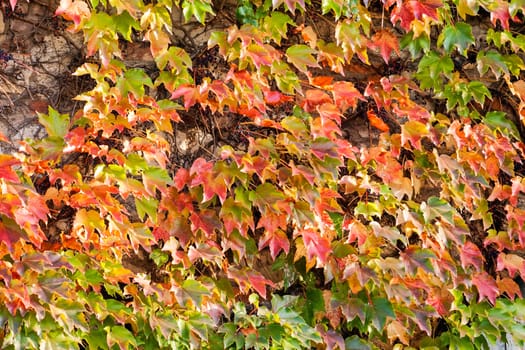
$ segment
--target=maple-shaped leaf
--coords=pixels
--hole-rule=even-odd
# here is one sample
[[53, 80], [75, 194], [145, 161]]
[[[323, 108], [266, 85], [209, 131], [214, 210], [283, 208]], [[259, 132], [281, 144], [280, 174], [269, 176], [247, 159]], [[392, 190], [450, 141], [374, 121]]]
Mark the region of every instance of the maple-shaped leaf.
[[415, 120], [410, 120], [402, 125], [401, 142], [403, 146], [409, 141], [412, 146], [417, 149], [421, 151], [421, 138], [429, 134], [429, 130], [427, 125]]
[[332, 253], [332, 250], [330, 242], [327, 238], [322, 236], [320, 232], [312, 228], [307, 228], [300, 230], [306, 250], [308, 260], [312, 262], [315, 257], [317, 260], [317, 266], [323, 266], [327, 263], [329, 255]]
[[305, 74], [309, 71], [307, 67], [319, 67], [317, 60], [313, 55], [316, 51], [308, 46], [301, 44], [291, 45], [286, 51], [287, 60], [291, 63], [298, 69]]
[[367, 115], [370, 125], [379, 130], [383, 132], [389, 132], [390, 130], [389, 126], [380, 118], [377, 115], [373, 110], [369, 109], [367, 112]]
[[88, 19], [91, 13], [88, 6], [84, 1], [78, 0], [61, 0], [59, 6], [55, 12], [55, 16], [62, 16], [64, 19], [75, 22], [75, 27], [72, 29], [76, 30], [83, 19]]
[[516, 296], [520, 298], [523, 298], [522, 293], [518, 284], [512, 279], [508, 277], [501, 278], [503, 279], [498, 278], [496, 282], [498, 287], [501, 292], [502, 293], [506, 293], [509, 298], [510, 298], [513, 302]]
[[57, 137], [63, 139], [66, 135], [69, 129], [70, 123], [70, 118], [68, 114], [61, 114], [50, 106], [48, 108], [48, 114], [38, 113], [38, 118], [40, 123], [45, 127], [47, 134], [51, 137]]
[[27, 236], [23, 230], [12, 220], [4, 216], [0, 216], [0, 242], [3, 242], [10, 251], [12, 250], [15, 243], [22, 239], [26, 240]]
[[116, 344], [122, 350], [129, 349], [130, 347], [137, 348], [138, 344], [136, 339], [132, 332], [126, 328], [122, 326], [107, 326], [103, 328], [107, 333], [107, 346], [111, 348]]
[[510, 277], [514, 277], [518, 273], [519, 276], [525, 276], [525, 259], [515, 254], [499, 253], [497, 260], [497, 265], [496, 270], [501, 271], [505, 269], [508, 271]]
[[477, 273], [472, 276], [472, 281], [473, 285], [477, 287], [479, 297], [478, 300], [480, 302], [486, 298], [494, 305], [496, 301], [496, 299], [500, 293], [498, 287], [494, 278], [490, 276], [487, 272], [483, 271]]
[[306, 112], [310, 113], [314, 111], [317, 106], [327, 103], [333, 102], [329, 95], [325, 92], [321, 90], [317, 89], [310, 89], [305, 92], [305, 97], [303, 101], [301, 101], [301, 105]]
[[18, 175], [12, 167], [20, 164], [20, 161], [11, 155], [5, 154], [0, 154], [0, 178], [13, 182], [18, 183], [20, 182]]
[[476, 42], [472, 33], [472, 28], [468, 23], [459, 22], [454, 25], [447, 25], [441, 33], [438, 39], [438, 45], [442, 45], [446, 52], [450, 53], [455, 46], [461, 54], [466, 57], [467, 52], [467, 48]]
[[478, 247], [473, 243], [471, 241], [467, 241], [460, 249], [460, 255], [461, 265], [465, 268], [470, 265], [474, 267], [478, 271], [480, 270], [483, 264], [484, 259], [482, 254]]
[[430, 249], [420, 248], [416, 246], [410, 246], [400, 253], [401, 258], [405, 263], [406, 268], [409, 273], [415, 274], [417, 268], [421, 268], [427, 272], [432, 273], [434, 272], [432, 261], [437, 258], [434, 252]]
[[409, 31], [414, 20], [422, 20], [426, 16], [436, 21], [439, 19], [437, 9], [443, 5], [441, 0], [406, 0], [398, 3], [391, 13], [391, 21], [394, 25], [398, 22], [400, 22], [401, 27], [407, 31]]
[[490, 18], [493, 25], [496, 26], [498, 21], [499, 21], [504, 30], [509, 30], [509, 21], [510, 17], [509, 6], [509, 1], [497, 0], [491, 4], [490, 13]]
[[175, 291], [175, 296], [178, 302], [182, 307], [187, 306], [187, 302], [190, 301], [197, 307], [201, 307], [203, 296], [209, 295], [211, 292], [208, 288], [199, 281], [192, 279], [186, 279], [180, 287], [174, 287]]
[[369, 64], [367, 49], [367, 44], [368, 40], [366, 36], [362, 34], [359, 23], [349, 20], [344, 20], [337, 23], [335, 31], [335, 36], [337, 44], [343, 49], [347, 62], [349, 62], [354, 54], [357, 54], [360, 60], [365, 63]]
[[266, 248], [264, 247], [269, 247], [271, 256], [274, 261], [281, 250], [288, 254], [290, 249], [290, 244], [289, 240], [284, 231], [280, 229], [277, 229], [273, 231], [265, 230], [263, 236], [259, 239], [259, 250]]
[[390, 30], [384, 29], [374, 34], [372, 38], [367, 44], [369, 48], [379, 50], [380, 53], [385, 62], [388, 64], [392, 51], [395, 51], [399, 56], [399, 44], [398, 39]]
[[206, 16], [209, 12], [210, 15], [215, 15], [214, 10], [213, 12], [212, 4], [211, 0], [183, 0], [182, 3], [182, 8], [185, 21], [188, 22], [193, 15], [201, 24], [205, 24]]
[[332, 92], [334, 101], [338, 108], [340, 108], [343, 113], [349, 108], [355, 108], [359, 100], [366, 101], [366, 100], [357, 88], [355, 88], [354, 84], [350, 82], [344, 81], [333, 83]]
[[274, 9], [277, 9], [281, 4], [285, 3], [286, 6], [291, 13], [295, 13], [296, 7], [298, 4], [302, 10], [306, 9], [305, 8], [305, 0], [272, 0], [272, 5]]

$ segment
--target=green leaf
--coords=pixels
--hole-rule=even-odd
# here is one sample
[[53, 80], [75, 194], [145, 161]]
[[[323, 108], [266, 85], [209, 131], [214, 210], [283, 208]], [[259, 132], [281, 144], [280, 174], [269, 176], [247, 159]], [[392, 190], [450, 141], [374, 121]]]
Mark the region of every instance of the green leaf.
[[118, 345], [120, 349], [129, 349], [129, 347], [137, 348], [138, 345], [134, 335], [127, 329], [122, 326], [108, 326], [104, 328], [107, 333], [107, 342], [110, 347], [114, 345]]
[[155, 224], [157, 221], [157, 209], [159, 201], [153, 197], [149, 197], [139, 198], [135, 197], [135, 202], [137, 213], [141, 220], [144, 220], [146, 213], [150, 218]]
[[211, 1], [209, 0], [183, 0], [182, 5], [183, 13], [185, 21], [188, 22], [193, 15], [201, 24], [204, 24], [206, 19], [206, 14], [215, 15], [214, 10], [213, 12]]
[[319, 67], [317, 60], [313, 55], [317, 52], [308, 46], [300, 44], [296, 44], [289, 47], [286, 51], [286, 56], [288, 60], [292, 64], [303, 73], [307, 73], [307, 67]]
[[519, 140], [520, 136], [518, 129], [512, 121], [505, 117], [506, 113], [501, 111], [492, 111], [488, 112], [484, 118], [482, 118], [483, 122], [492, 129], [500, 132], [505, 135], [511, 136]]
[[202, 300], [203, 296], [209, 295], [211, 291], [200, 282], [196, 280], [192, 279], [188, 279], [183, 282], [181, 287], [175, 292], [177, 300], [182, 306], [186, 305], [187, 301], [191, 300], [195, 306], [200, 307]]
[[287, 38], [288, 25], [294, 25], [294, 22], [288, 15], [281, 12], [276, 11], [271, 13], [271, 15], [264, 17], [262, 27], [266, 32], [270, 34], [271, 37], [279, 46], [282, 38]]
[[306, 322], [311, 325], [315, 325], [314, 324], [316, 313], [325, 311], [325, 305], [322, 291], [316, 288], [309, 288], [306, 290], [305, 307], [302, 314]]
[[386, 322], [387, 317], [391, 317], [393, 319], [397, 318], [391, 304], [388, 299], [380, 297], [373, 297], [372, 300], [371, 310], [372, 314], [372, 322], [376, 329], [380, 332], [382, 332]]
[[139, 98], [144, 96], [145, 92], [144, 86], [153, 87], [153, 84], [149, 76], [141, 69], [133, 68], [126, 71], [123, 76], [121, 76], [117, 79], [116, 86], [119, 91], [121, 95], [127, 97], [128, 93], [130, 92]]
[[250, 198], [253, 202], [261, 211], [265, 212], [269, 208], [274, 208], [275, 203], [282, 200], [286, 198], [283, 193], [276, 188], [273, 184], [266, 182], [266, 183], [259, 185], [253, 193], [252, 191]]
[[456, 213], [455, 209], [446, 201], [440, 198], [432, 196], [427, 201], [427, 203], [422, 203], [421, 207], [426, 222], [429, 223], [433, 220], [437, 218], [442, 218], [450, 224], [454, 224], [453, 218]]
[[377, 216], [379, 219], [382, 215], [383, 211], [380, 204], [376, 202], [368, 202], [360, 201], [354, 210], [354, 215], [357, 216], [362, 215], [368, 220], [373, 220], [372, 216]]
[[115, 25], [116, 30], [128, 41], [132, 41], [131, 35], [132, 33], [132, 29], [139, 31], [142, 29], [138, 21], [131, 16], [126, 10], [121, 13], [113, 16], [113, 20]]
[[416, 76], [421, 82], [421, 87], [424, 88], [436, 87], [436, 84], [441, 84], [442, 80], [441, 75], [444, 75], [446, 77], [450, 77], [454, 69], [454, 64], [450, 56], [439, 56], [435, 51], [431, 51], [422, 58], [419, 63], [417, 72]]
[[70, 123], [70, 118], [68, 114], [61, 114], [50, 106], [48, 106], [48, 114], [38, 113], [39, 123], [43, 125], [46, 130], [47, 134], [51, 137], [56, 137], [62, 139], [65, 137], [69, 129]]
[[468, 85], [468, 91], [469, 93], [475, 101], [482, 105], [485, 103], [485, 97], [492, 98], [492, 96], [488, 88], [482, 82], [478, 81], [471, 81]]
[[438, 38], [438, 45], [442, 45], [447, 53], [450, 53], [455, 46], [461, 54], [466, 57], [467, 53], [467, 48], [476, 42], [472, 33], [472, 27], [468, 24], [463, 22], [459, 22], [454, 25], [447, 25], [441, 33]]
[[490, 69], [498, 80], [501, 74], [510, 74], [509, 70], [504, 60], [504, 58], [499, 52], [493, 51], [483, 52], [485, 51], [480, 51], [477, 56], [477, 67], [481, 76], [485, 75], [488, 71]]
[[402, 37], [400, 41], [400, 45], [401, 49], [408, 49], [413, 59], [417, 57], [421, 52], [427, 53], [430, 49], [430, 38], [426, 35], [421, 35], [415, 38], [413, 32], [409, 32]]

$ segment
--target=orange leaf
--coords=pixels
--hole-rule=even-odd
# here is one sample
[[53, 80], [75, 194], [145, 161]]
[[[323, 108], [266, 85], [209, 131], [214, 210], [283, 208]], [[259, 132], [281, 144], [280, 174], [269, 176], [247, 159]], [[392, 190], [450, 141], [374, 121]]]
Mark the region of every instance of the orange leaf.
[[376, 115], [376, 113], [371, 110], [367, 110], [367, 116], [370, 123], [370, 125], [383, 132], [389, 132], [390, 130], [388, 125], [380, 118]]
[[388, 30], [382, 30], [377, 32], [368, 43], [368, 47], [372, 49], [378, 49], [382, 57], [387, 64], [391, 55], [391, 52], [394, 51], [399, 55], [399, 45], [397, 37], [393, 33]]

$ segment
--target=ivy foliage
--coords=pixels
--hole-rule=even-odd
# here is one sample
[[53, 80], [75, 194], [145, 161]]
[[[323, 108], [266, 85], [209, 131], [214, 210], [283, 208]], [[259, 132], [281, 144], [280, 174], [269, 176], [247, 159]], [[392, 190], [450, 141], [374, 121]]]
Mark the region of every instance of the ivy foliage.
[[[351, 349], [426, 348], [483, 349], [497, 341], [511, 339], [520, 346], [525, 343], [525, 303], [520, 286], [525, 275], [525, 234], [523, 118], [525, 114], [524, 39], [521, 29], [525, 9], [522, 1], [410, 0], [391, 1], [275, 0], [233, 2], [236, 23], [210, 34], [207, 51], [217, 53], [227, 69], [221, 74], [203, 74], [196, 65], [199, 54], [173, 42], [173, 30], [189, 20], [206, 26], [221, 14], [225, 2], [206, 0], [89, 0], [61, 0], [55, 14], [70, 22], [69, 31], [82, 33], [88, 58], [74, 74], [91, 78], [94, 87], [75, 98], [84, 104], [73, 116], [51, 109], [38, 117], [48, 137], [24, 141], [16, 154], [0, 154], [0, 341], [3, 348], [178, 349], [295, 349], [304, 348]], [[173, 161], [174, 129], [189, 117], [210, 119], [227, 118], [239, 121], [228, 142], [185, 165]], [[156, 69], [126, 66], [122, 45], [147, 41]], [[353, 144], [347, 125], [370, 125], [371, 143]], [[56, 224], [66, 216], [68, 225]]]

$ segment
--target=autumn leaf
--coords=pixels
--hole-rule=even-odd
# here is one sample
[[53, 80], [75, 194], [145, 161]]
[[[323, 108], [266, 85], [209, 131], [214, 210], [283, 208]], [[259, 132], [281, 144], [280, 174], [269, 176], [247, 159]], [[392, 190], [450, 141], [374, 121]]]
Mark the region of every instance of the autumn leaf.
[[482, 272], [477, 273], [472, 276], [472, 281], [473, 285], [477, 287], [479, 297], [477, 302], [480, 302], [486, 298], [494, 305], [498, 296], [500, 292], [497, 285], [495, 280], [485, 271], [480, 271]]
[[388, 64], [389, 60], [391, 56], [391, 52], [394, 51], [399, 55], [399, 47], [398, 38], [389, 30], [384, 29], [376, 33], [372, 38], [367, 44], [369, 48], [379, 50], [380, 53], [385, 62]]
[[316, 51], [309, 47], [305, 45], [299, 44], [291, 46], [286, 50], [286, 56], [289, 62], [293, 64], [297, 69], [306, 74], [307, 72], [307, 67], [319, 67], [317, 60], [313, 55]]
[[467, 241], [460, 249], [460, 255], [461, 265], [466, 269], [470, 265], [474, 267], [478, 272], [481, 268], [484, 260], [480, 250], [473, 242]]
[[[91, 13], [88, 6], [84, 1], [80, 0], [61, 0], [58, 8], [56, 9], [55, 14], [57, 16], [61, 16], [65, 19], [69, 21], [73, 21], [75, 24], [74, 30], [78, 30], [77, 29], [82, 20], [88, 19]], [[16, 5], [16, 1], [12, 0], [14, 1]]]
[[371, 126], [383, 132], [389, 132], [390, 130], [389, 126], [380, 118], [377, 115], [373, 110], [368, 110], [367, 112], [367, 116]]
[[391, 22], [395, 25], [398, 21], [405, 31], [409, 31], [414, 20], [422, 20], [425, 16], [437, 21], [438, 19], [438, 14], [437, 9], [443, 5], [441, 0], [406, 0], [398, 3], [391, 13]]

